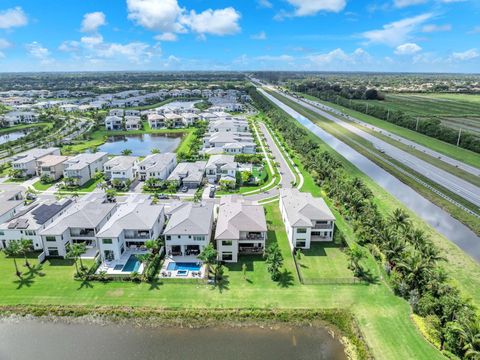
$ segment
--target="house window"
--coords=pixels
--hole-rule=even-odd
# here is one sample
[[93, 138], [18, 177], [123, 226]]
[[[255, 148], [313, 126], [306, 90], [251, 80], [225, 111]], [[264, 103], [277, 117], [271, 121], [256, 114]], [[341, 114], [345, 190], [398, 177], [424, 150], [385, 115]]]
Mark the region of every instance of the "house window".
[[54, 236], [46, 236], [45, 239], [47, 242], [54, 242], [56, 241], [56, 237]]
[[48, 250], [49, 256], [59, 256], [58, 248], [49, 247]]
[[222, 242], [222, 246], [231, 246], [233, 243], [233, 241], [231, 240], [223, 240]]
[[226, 253], [222, 253], [222, 260], [225, 261], [231, 261], [233, 260], [233, 256], [231, 252], [224, 252]]
[[307, 231], [307, 229], [305, 228], [298, 228], [297, 231], [297, 233], [301, 234], [305, 234]]
[[303, 240], [297, 240], [296, 243], [296, 247], [299, 248], [305, 248], [306, 246], [306, 241], [302, 239]]
[[35, 235], [35, 231], [31, 230], [27, 230], [26, 229], [25, 234], [29, 236], [33, 236]]
[[3, 236], [4, 235], [4, 231], [0, 231], [0, 235]]
[[203, 241], [205, 240], [205, 236], [194, 236], [194, 241]]
[[105, 245], [111, 244], [113, 243], [112, 239], [102, 239], [102, 243]]
[[171, 240], [171, 236], [169, 235], [167, 235], [166, 238], [167, 241]]

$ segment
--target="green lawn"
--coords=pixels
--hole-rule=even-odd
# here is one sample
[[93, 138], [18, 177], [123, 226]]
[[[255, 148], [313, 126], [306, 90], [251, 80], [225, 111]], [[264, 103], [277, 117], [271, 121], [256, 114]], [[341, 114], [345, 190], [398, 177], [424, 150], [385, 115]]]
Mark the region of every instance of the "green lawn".
[[333, 103], [324, 101], [317, 98], [301, 93], [305, 97], [319, 102], [342, 111], [347, 114], [357, 118], [365, 122], [376, 126], [415, 142], [451, 157], [469, 164], [480, 168], [480, 156], [473, 152], [465, 149], [459, 148], [453, 145], [402, 127], [396, 125], [380, 119], [337, 105]]
[[53, 127], [53, 123], [43, 122], [38, 122], [40, 123], [29, 124], [25, 124], [17, 125], [0, 129], [0, 134], [10, 133], [11, 132], [29, 129], [39, 127], [44, 127], [46, 126]]
[[[443, 359], [440, 353], [428, 344], [418, 332], [409, 316], [410, 310], [407, 302], [393, 295], [389, 288], [382, 283], [375, 285], [320, 285], [302, 286], [297, 280], [293, 262], [277, 203], [267, 205], [268, 241], [277, 241], [285, 258], [285, 270], [281, 283], [272, 282], [261, 256], [240, 258], [239, 264], [229, 266], [226, 272], [226, 280], [220, 288], [208, 285], [159, 282], [152, 285], [120, 282], [105, 283], [73, 281], [74, 267], [71, 261], [52, 260], [42, 264], [40, 272], [28, 273], [23, 280], [16, 279], [12, 259], [7, 259], [0, 253], [0, 281], [0, 305], [33, 304], [53, 305], [58, 304], [140, 306], [179, 308], [319, 308], [342, 308], [351, 310], [357, 318], [365, 338], [375, 357], [379, 359]], [[240, 269], [243, 262], [247, 264], [247, 276], [246, 281]], [[19, 265], [23, 261], [18, 259]]]
[[40, 191], [45, 191], [49, 189], [50, 187], [54, 186], [56, 182], [50, 183], [42, 183], [41, 179], [40, 181], [39, 179], [38, 181], [32, 184], [32, 186], [35, 190]]
[[138, 110], [142, 111], [144, 110], [148, 110], [163, 106], [175, 100], [176, 99], [171, 98], [160, 102], [149, 105], [140, 106], [128, 108], [126, 109]]
[[310, 250], [302, 250], [302, 255], [300, 260], [297, 259], [302, 276], [305, 280], [326, 279], [351, 279], [354, 277], [352, 271], [348, 269], [348, 258], [341, 246], [331, 242], [316, 242], [311, 244]]

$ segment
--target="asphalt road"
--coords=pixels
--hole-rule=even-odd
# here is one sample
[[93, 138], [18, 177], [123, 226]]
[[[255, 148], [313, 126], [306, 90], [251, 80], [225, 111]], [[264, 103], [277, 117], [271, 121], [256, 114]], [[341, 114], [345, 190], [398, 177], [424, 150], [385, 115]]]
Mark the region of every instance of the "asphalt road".
[[429, 179], [479, 207], [480, 207], [480, 188], [456, 176], [410, 154], [368, 133], [345, 121], [322, 110], [317, 107], [298, 99], [280, 92], [277, 89], [269, 88], [304, 107], [334, 122], [355, 134], [371, 142], [375, 147], [383, 149], [386, 155], [387, 155]]

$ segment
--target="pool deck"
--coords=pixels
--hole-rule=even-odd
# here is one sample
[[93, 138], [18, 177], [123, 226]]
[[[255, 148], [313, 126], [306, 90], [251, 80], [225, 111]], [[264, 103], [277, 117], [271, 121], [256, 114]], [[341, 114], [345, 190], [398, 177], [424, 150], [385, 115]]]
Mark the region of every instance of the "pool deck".
[[[120, 270], [115, 270], [115, 268], [118, 264], [124, 266], [127, 262], [131, 255], [136, 255], [136, 254], [140, 255], [144, 254], [148, 252], [147, 250], [142, 250], [138, 249], [134, 250], [133, 249], [129, 249], [122, 255], [120, 260], [109, 261], [105, 261], [101, 264], [96, 272], [97, 275], [101, 272], [106, 272], [107, 275], [127, 275], [132, 272], [127, 272]], [[137, 272], [137, 273], [142, 274], [144, 270], [144, 266], [145, 265], [141, 264]]]
[[199, 271], [188, 271], [186, 275], [180, 275], [177, 270], [168, 270], [169, 263], [196, 263], [200, 262], [196, 256], [170, 256], [166, 257], [159, 275], [160, 278], [170, 278], [185, 279], [204, 278], [206, 275], [206, 266], [202, 264]]

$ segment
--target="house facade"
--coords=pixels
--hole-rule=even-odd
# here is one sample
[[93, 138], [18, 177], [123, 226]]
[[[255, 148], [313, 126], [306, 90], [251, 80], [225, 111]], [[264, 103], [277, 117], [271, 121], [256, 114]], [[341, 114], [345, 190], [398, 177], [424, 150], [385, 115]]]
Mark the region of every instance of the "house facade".
[[66, 161], [65, 164], [64, 177], [67, 178], [72, 179], [77, 185], [81, 186], [88, 182], [88, 181], [92, 179], [96, 172], [103, 172], [103, 166], [108, 160], [108, 154], [105, 152], [98, 152], [96, 153], [86, 153], [80, 154]]
[[191, 189], [198, 188], [201, 184], [204, 177], [207, 162], [203, 161], [198, 161], [196, 162], [183, 162], [178, 164], [170, 175], [167, 179], [167, 181], [176, 181], [179, 186], [185, 186]]
[[329, 241], [333, 240], [335, 221], [335, 217], [322, 198], [315, 198], [309, 193], [305, 193], [301, 192], [297, 189], [280, 189], [280, 208], [291, 248], [309, 249], [312, 242]]
[[210, 183], [215, 183], [223, 179], [231, 179], [235, 180], [238, 169], [238, 163], [234, 161], [234, 155], [220, 155], [211, 155], [209, 158], [205, 169], [207, 178]]
[[47, 155], [37, 160], [36, 167], [37, 165], [37, 175], [41, 177], [42, 176], [47, 176], [56, 181], [63, 176], [63, 174], [65, 167], [65, 163], [68, 159], [68, 157], [59, 155]]
[[11, 163], [13, 169], [21, 172], [22, 176], [33, 176], [37, 174], [37, 160], [47, 155], [60, 155], [60, 150], [57, 148], [50, 148], [44, 149], [38, 148], [27, 151], [21, 154], [16, 155]]
[[176, 153], [164, 153], [162, 154], [153, 154], [149, 155], [139, 162], [137, 166], [137, 177], [142, 181], [148, 180], [149, 178], [153, 178], [161, 180], [166, 180], [171, 173], [174, 169], [176, 165]]
[[125, 181], [128, 180], [133, 181], [135, 177], [136, 167], [138, 161], [138, 157], [134, 156], [116, 156], [104, 163], [103, 170], [105, 175], [105, 179], [112, 180], [117, 179], [121, 181]]
[[105, 126], [106, 130], [111, 131], [118, 130], [122, 130], [123, 128], [123, 118], [118, 116], [112, 115], [111, 116], [107, 116], [105, 119]]

